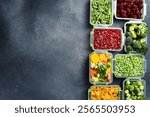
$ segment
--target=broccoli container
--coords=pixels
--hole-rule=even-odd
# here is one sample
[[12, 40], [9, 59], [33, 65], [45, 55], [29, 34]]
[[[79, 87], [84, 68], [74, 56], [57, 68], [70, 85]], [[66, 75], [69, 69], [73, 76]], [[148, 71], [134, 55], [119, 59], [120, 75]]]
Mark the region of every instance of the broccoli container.
[[113, 23], [113, 0], [90, 0], [90, 24], [94, 26], [111, 26]]
[[115, 7], [116, 5], [115, 10], [115, 15], [116, 19], [129, 20], [144, 20], [144, 19], [146, 15], [147, 3], [146, 5], [145, 0], [116, 0], [115, 3], [116, 4]]
[[104, 27], [106, 28], [102, 27], [104, 28], [100, 27], [95, 27], [97, 28], [93, 28], [92, 32], [91, 30], [90, 39], [90, 46], [91, 46], [93, 50], [98, 51], [121, 51], [123, 47], [124, 43], [124, 35], [122, 29], [120, 28]]
[[146, 84], [145, 80], [143, 80], [139, 78], [129, 78], [125, 80], [124, 79], [123, 86], [123, 100], [145, 100], [146, 98]]
[[94, 52], [90, 54], [89, 57], [89, 81], [90, 83], [95, 85], [100, 84], [109, 84], [113, 82], [113, 74], [112, 69], [113, 65], [112, 58], [114, 56], [110, 53], [109, 53]]
[[144, 77], [144, 76], [146, 72], [146, 61], [144, 56], [139, 54], [117, 54], [115, 57], [114, 64], [113, 62], [114, 66], [114, 70], [113, 68], [114, 74], [117, 78], [135, 77]]
[[116, 85], [97, 85], [95, 86], [91, 86], [89, 90], [88, 91], [88, 99], [91, 100], [120, 100], [121, 98], [121, 90], [120, 86]]
[[148, 50], [147, 39], [148, 31], [148, 27], [146, 23], [137, 21], [132, 21], [125, 23], [124, 27], [125, 35], [126, 39], [125, 37], [125, 48], [124, 48], [127, 53], [137, 53], [145, 55], [146, 54]]

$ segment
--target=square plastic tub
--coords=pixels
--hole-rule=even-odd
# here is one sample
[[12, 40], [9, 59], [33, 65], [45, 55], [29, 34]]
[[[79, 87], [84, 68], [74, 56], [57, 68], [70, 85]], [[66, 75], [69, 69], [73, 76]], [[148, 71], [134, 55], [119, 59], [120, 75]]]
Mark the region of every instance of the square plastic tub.
[[[124, 41], [124, 37], [123, 30], [121, 28], [111, 27], [97, 27], [93, 28], [93, 29], [90, 34], [90, 45], [94, 51], [98, 51], [102, 52], [103, 50], [103, 52], [110, 51], [121, 51], [123, 48], [125, 42]], [[122, 48], [118, 49], [95, 49], [94, 46], [94, 31], [96, 29], [103, 30], [106, 29], [110, 30], [109, 29], [111, 30], [113, 29], [116, 30], [114, 29], [120, 30], [121, 36], [121, 43], [120, 47]]]
[[[143, 24], [148, 25], [144, 22], [138, 21], [129, 21], [130, 22], [126, 22], [124, 25], [124, 34], [126, 35], [127, 27], [128, 24]], [[138, 52], [136, 51], [130, 51], [130, 53], [133, 53], [138, 54]], [[126, 44], [125, 45], [124, 43], [124, 48], [125, 52], [127, 52], [126, 48]], [[145, 39], [146, 41], [147, 44], [147, 35]], [[125, 37], [125, 43], [126, 43], [126, 36]]]
[[[108, 53], [96, 52], [92, 52], [89, 56], [89, 82], [94, 85], [102, 85], [111, 84], [113, 81], [113, 69], [112, 71], [113, 67], [113, 62], [112, 58], [113, 60], [113, 55], [112, 54], [107, 52]], [[110, 67], [111, 76], [110, 74], [111, 81], [110, 82], [106, 81], [108, 82], [101, 82], [103, 81], [99, 82], [101, 81], [97, 82], [92, 82], [91, 79], [91, 55], [94, 54], [105, 54], [105, 55], [107, 54], [111, 55], [111, 62], [108, 63], [111, 63], [111, 69]], [[100, 63], [100, 60], [99, 61]], [[94, 64], [95, 64], [95, 63], [94, 62]], [[108, 69], [108, 68], [107, 67], [107, 69]], [[107, 71], [107, 70], [106, 69], [106, 71]]]
[[142, 18], [141, 19], [129, 18], [117, 17], [117, 0], [114, 0], [114, 5], [115, 3], [114, 7], [115, 5], [115, 17], [116, 19], [125, 20], [137, 21], [138, 20], [144, 20], [147, 13], [147, 5], [145, 1], [146, 0], [143, 0], [143, 5], [142, 14]]
[[[92, 21], [92, 4], [93, 0], [90, 0], [90, 24], [96, 27], [103, 26], [111, 26], [113, 23], [113, 0], [108, 0], [111, 1], [111, 8], [112, 6], [111, 11], [111, 21], [110, 22], [112, 23], [106, 24], [93, 24]], [[101, 1], [103, 0], [98, 0]]]
[[125, 100], [125, 84], [127, 80], [132, 81], [130, 82], [134, 81], [141, 80], [143, 85], [144, 85], [144, 96], [146, 100], [146, 81], [140, 78], [133, 77], [135, 78], [128, 78], [123, 81], [123, 86], [122, 95], [122, 99]]
[[[118, 97], [117, 95], [118, 99], [108, 99], [110, 98], [106, 99], [108, 98], [104, 99], [106, 98], [100, 99], [94, 99], [97, 100], [121, 100], [122, 96], [122, 92], [120, 86], [118, 85], [94, 85], [96, 86], [91, 86], [89, 90], [88, 91], [88, 100], [93, 100], [92, 97], [92, 89], [93, 87], [98, 88], [98, 87], [102, 88], [106, 88], [111, 87], [109, 88], [116, 87], [118, 89], [118, 93], [117, 91], [118, 95]], [[111, 90], [106, 90], [109, 91]], [[106, 91], [105, 92], [106, 94]]]
[[[131, 77], [129, 78], [140, 77], [144, 77], [147, 70], [147, 66], [145, 65], [147, 65], [147, 61], [146, 61], [144, 56], [140, 54], [117, 54], [115, 57], [115, 59], [113, 61], [113, 66], [114, 64], [113, 68], [113, 72], [116, 78], [124, 78]], [[116, 57], [118, 57], [119, 56], [141, 56], [143, 59], [143, 74], [140, 76], [117, 76], [116, 74]]]

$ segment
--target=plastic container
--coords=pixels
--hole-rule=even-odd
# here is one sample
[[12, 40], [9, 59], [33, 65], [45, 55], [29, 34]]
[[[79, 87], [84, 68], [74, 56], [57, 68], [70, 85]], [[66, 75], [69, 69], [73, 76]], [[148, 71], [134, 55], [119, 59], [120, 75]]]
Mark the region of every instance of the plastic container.
[[[94, 51], [104, 52], [111, 51], [121, 51], [123, 48], [125, 41], [124, 42], [124, 37], [123, 30], [121, 28], [111, 27], [96, 27], [95, 29], [94, 27], [90, 34], [90, 45]], [[104, 49], [106, 50], [102, 49], [95, 49], [94, 46], [94, 30], [96, 29], [101, 29], [99, 30], [108, 29], [116, 29], [120, 30], [121, 34], [121, 48], [116, 50], [117, 49], [111, 50], [113, 49]]]
[[113, 57], [113, 55], [112, 54], [107, 52], [108, 53], [96, 52], [92, 52], [89, 56], [89, 82], [94, 85], [103, 85], [101, 84], [105, 85], [110, 84], [113, 82], [113, 69], [112, 71], [113, 67], [113, 61], [111, 59], [111, 82], [99, 82], [101, 81], [97, 82], [92, 82], [91, 79], [91, 74], [90, 69], [91, 63], [90, 59], [92, 54], [96, 53], [97, 54], [110, 54], [112, 59]]
[[129, 18], [117, 17], [117, 0], [114, 1], [115, 7], [115, 17], [116, 19], [125, 20], [137, 21], [138, 20], [144, 20], [147, 13], [147, 5], [145, 1], [146, 0], [143, 0], [143, 5], [142, 14], [142, 18], [141, 19]]
[[[94, 85], [96, 86], [91, 86], [89, 90], [88, 91], [88, 100], [93, 100], [91, 99], [92, 93], [91, 88], [94, 87], [117, 87], [119, 89], [118, 92], [118, 99], [121, 100], [122, 96], [122, 92], [120, 86], [118, 85]], [[105, 100], [105, 99], [104, 98], [104, 100]]]
[[[126, 22], [124, 25], [124, 31], [125, 35], [126, 35], [127, 27], [128, 24], [143, 24], [148, 25], [144, 22], [138, 21], [128, 21], [130, 22]], [[130, 53], [133, 53], [138, 54], [138, 52], [136, 51], [130, 51]], [[124, 47], [125, 52], [127, 52], [126, 48], [126, 44], [125, 43]], [[146, 41], [147, 44], [147, 35], [145, 39]], [[126, 43], [126, 36], [125, 37], [125, 41]]]
[[[147, 61], [146, 61], [144, 56], [139, 54], [117, 54], [115, 57], [114, 61], [113, 59], [113, 72], [116, 78], [123, 78], [132, 77], [130, 78], [139, 77], [144, 77], [147, 70], [147, 66], [145, 65], [147, 65]], [[143, 75], [139, 76], [117, 76], [116, 73], [116, 57], [119, 56], [141, 56], [143, 59], [144, 64], [143, 65], [143, 72], [144, 70]]]
[[109, 24], [93, 24], [92, 21], [92, 4], [93, 0], [90, 0], [90, 24], [96, 27], [103, 26], [111, 26], [113, 23], [113, 0], [110, 0], [112, 5], [112, 7], [111, 10], [112, 8], [111, 14], [112, 12], [111, 17], [111, 23]]
[[123, 83], [123, 88], [122, 95], [122, 99], [125, 100], [125, 84], [127, 80], [132, 81], [134, 81], [141, 80], [144, 86], [144, 96], [146, 100], [146, 81], [142, 79], [134, 77], [135, 78], [129, 78], [124, 80]]

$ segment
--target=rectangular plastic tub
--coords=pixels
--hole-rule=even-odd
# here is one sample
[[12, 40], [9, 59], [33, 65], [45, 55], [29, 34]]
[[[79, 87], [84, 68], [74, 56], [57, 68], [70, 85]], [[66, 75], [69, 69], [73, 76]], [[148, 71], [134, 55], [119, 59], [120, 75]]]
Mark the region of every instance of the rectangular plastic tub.
[[[90, 68], [91, 70], [90, 66], [91, 68], [91, 62], [90, 58], [91, 60], [91, 55], [94, 54], [107, 54], [111, 55], [111, 59], [114, 57], [113, 56], [112, 54], [107, 52], [108, 53], [96, 52], [92, 52], [89, 56], [89, 82], [94, 85], [100, 85], [104, 84], [102, 85], [111, 84], [113, 81], [113, 69], [112, 71], [113, 67], [113, 61], [111, 60], [111, 62], [108, 63], [111, 63], [111, 69], [110, 67], [111, 76], [110, 74], [111, 81], [109, 82], [99, 82], [101, 81], [97, 82], [93, 82], [91, 79], [91, 73]], [[99, 60], [99, 62], [100, 62], [100, 61]], [[95, 64], [95, 63], [94, 62], [94, 64]]]
[[[126, 35], [127, 25], [130, 24], [144, 24], [148, 25], [144, 22], [138, 21], [129, 21], [130, 22], [126, 22], [124, 25], [124, 34]], [[132, 51], [129, 53], [133, 53], [138, 54], [138, 52], [136, 51]], [[126, 48], [126, 44], [124, 44], [124, 48], [125, 52], [127, 52]], [[145, 39], [147, 44], [147, 37]], [[126, 41], [126, 36], [125, 37], [125, 43]]]
[[[98, 88], [99, 86], [100, 88], [116, 87], [118, 89], [118, 92], [117, 92], [118, 93], [118, 99], [116, 99], [116, 100], [121, 100], [122, 97], [122, 92], [121, 89], [119, 85], [95, 85], [95, 86], [91, 86], [90, 89], [88, 90], [88, 100], [94, 100], [92, 99], [92, 88], [94, 87], [94, 88]], [[113, 100], [113, 99], [110, 99], [108, 97], [106, 98], [105, 97], [102, 97], [103, 99], [99, 99], [99, 100]], [[98, 99], [95, 99], [95, 100], [98, 100]], [[106, 93], [106, 92], [105, 92]], [[115, 100], [115, 99], [114, 100]]]
[[[145, 65], [147, 65], [147, 61], [146, 61], [144, 56], [139, 54], [117, 54], [115, 57], [115, 59], [113, 61], [113, 66], [114, 64], [113, 71], [113, 72], [116, 78], [123, 78], [132, 77], [130, 78], [137, 77], [144, 77], [147, 70], [147, 66]], [[143, 74], [140, 76], [117, 76], [116, 74], [116, 57], [118, 56], [141, 56], [143, 59]]]
[[[90, 24], [96, 27], [103, 26], [111, 26], [113, 23], [113, 0], [109, 0], [111, 1], [111, 7], [112, 5], [111, 12], [111, 21], [110, 22], [112, 23], [106, 24], [93, 24], [92, 21], [92, 4], [93, 0], [90, 0]], [[99, 0], [101, 1], [103, 0]]]
[[132, 81], [130, 82], [134, 81], [141, 80], [143, 85], [144, 85], [144, 96], [146, 100], [146, 81], [140, 78], [135, 78], [137, 77], [133, 78], [129, 78], [124, 80], [123, 83], [122, 97], [123, 100], [125, 100], [125, 88], [126, 84], [125, 84], [127, 80]]
[[[110, 51], [121, 51], [123, 49], [124, 43], [124, 37], [123, 30], [121, 28], [111, 27], [96, 27], [95, 29], [94, 27], [90, 34], [90, 45], [94, 51], [98, 51], [102, 52], [103, 50], [103, 52]], [[101, 30], [105, 29], [109, 29], [107, 30], [112, 29], [116, 29], [120, 30], [121, 34], [121, 48], [119, 49], [112, 49], [114, 50], [110, 49], [95, 49], [94, 46], [94, 30], [97, 29]]]
[[117, 17], [117, 0], [114, 0], [114, 5], [115, 3], [114, 7], [115, 5], [115, 17], [116, 19], [125, 20], [137, 21], [138, 20], [144, 20], [147, 13], [147, 5], [145, 1], [146, 0], [143, 0], [143, 5], [142, 14], [142, 18], [141, 19], [129, 18]]

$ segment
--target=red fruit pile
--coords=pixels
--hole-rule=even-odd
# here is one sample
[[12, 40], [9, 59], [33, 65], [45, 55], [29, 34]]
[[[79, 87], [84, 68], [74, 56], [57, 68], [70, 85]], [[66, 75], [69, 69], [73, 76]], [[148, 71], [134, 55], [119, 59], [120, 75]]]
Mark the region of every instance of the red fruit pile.
[[94, 49], [98, 49], [109, 50], [117, 50], [121, 49], [121, 31], [118, 29], [94, 29]]
[[141, 12], [143, 8], [143, 0], [117, 0], [117, 17], [129, 18], [140, 19], [141, 19], [142, 15], [142, 12]]

